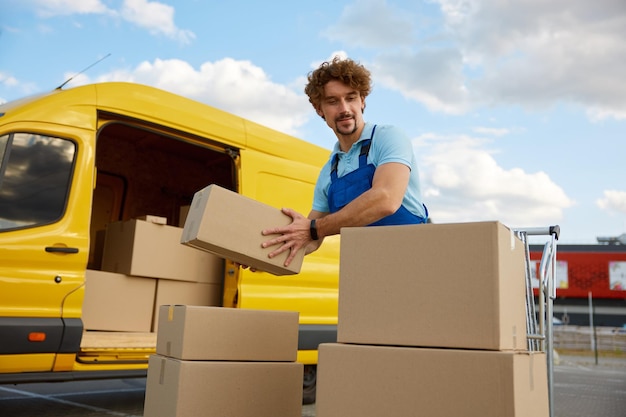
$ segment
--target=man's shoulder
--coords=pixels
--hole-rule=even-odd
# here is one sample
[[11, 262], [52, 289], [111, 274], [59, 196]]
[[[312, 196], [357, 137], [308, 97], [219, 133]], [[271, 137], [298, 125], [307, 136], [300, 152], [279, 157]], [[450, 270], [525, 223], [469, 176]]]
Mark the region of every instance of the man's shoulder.
[[403, 130], [398, 127], [398, 126], [390, 124], [377, 124], [375, 127], [376, 131], [375, 132], [376, 134], [380, 133], [387, 134], [404, 134]]
[[358, 142], [369, 139], [374, 139], [374, 137], [384, 137], [398, 135], [402, 135], [403, 133], [401, 129], [394, 125], [390, 124], [379, 124], [368, 122], [366, 122]]
[[391, 146], [393, 142], [394, 143], [400, 143], [407, 142], [409, 138], [405, 132], [400, 128], [394, 125], [386, 124], [388, 125], [376, 125], [376, 128], [374, 132], [374, 138], [373, 142], [377, 142], [382, 145], [385, 142], [387, 146]]

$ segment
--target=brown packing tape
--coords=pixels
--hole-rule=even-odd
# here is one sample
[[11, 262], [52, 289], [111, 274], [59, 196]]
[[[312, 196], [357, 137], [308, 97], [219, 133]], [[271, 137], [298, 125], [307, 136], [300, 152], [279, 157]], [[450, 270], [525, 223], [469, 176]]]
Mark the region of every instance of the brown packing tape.
[[[167, 317], [168, 322], [172, 322], [174, 319], [174, 305], [170, 305], [168, 308], [168, 319]], [[166, 346], [166, 354], [167, 356], [171, 356], [171, 350], [172, 352], [171, 345], [171, 341], [167, 341]]]
[[161, 358], [160, 365], [160, 371], [159, 380], [159, 384], [162, 385], [164, 384], [165, 374], [166, 359], [165, 358]]

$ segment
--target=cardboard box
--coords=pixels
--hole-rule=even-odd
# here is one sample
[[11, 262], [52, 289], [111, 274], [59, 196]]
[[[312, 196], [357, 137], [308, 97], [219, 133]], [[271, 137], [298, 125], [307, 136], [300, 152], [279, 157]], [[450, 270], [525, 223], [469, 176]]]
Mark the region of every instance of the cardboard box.
[[296, 361], [298, 346], [299, 313], [295, 312], [190, 306], [161, 306], [160, 308], [156, 350], [158, 354], [186, 360], [262, 361]]
[[222, 283], [224, 270], [224, 260], [209, 253], [195, 250], [180, 243], [182, 232], [181, 228], [134, 219], [132, 220], [112, 223], [107, 225], [102, 262], [102, 270], [130, 275], [195, 282], [214, 283]]
[[226, 416], [239, 417], [302, 417], [302, 396], [303, 364], [294, 362], [242, 362], [186, 361], [156, 355], [152, 355], [149, 360], [144, 409], [143, 417], [222, 417]]
[[156, 279], [156, 294], [154, 306], [154, 313], [152, 331], [156, 331], [158, 326], [160, 307], [164, 305], [172, 305], [176, 304], [181, 305], [206, 306], [222, 306], [222, 284], [216, 284], [190, 282], [162, 279]]
[[547, 417], [549, 413], [546, 356], [542, 353], [460, 350], [339, 344], [321, 344], [319, 350], [317, 388], [316, 417], [403, 417], [416, 415], [434, 417]]
[[477, 222], [473, 223], [415, 225], [342, 229], [340, 267], [338, 319], [338, 342], [410, 346], [464, 348], [495, 350], [527, 350], [525, 296], [525, 259], [523, 243], [506, 227], [498, 222]]
[[165, 225], [167, 225], [167, 219], [166, 217], [151, 215], [143, 215], [145, 216], [141, 216], [137, 217], [137, 219], [148, 222], [156, 224]]
[[82, 319], [85, 330], [119, 331], [134, 332], [150, 332], [156, 284], [154, 279], [130, 276], [103, 271], [87, 270], [85, 276], [85, 292], [82, 313]]
[[292, 219], [278, 209], [213, 184], [195, 193], [184, 227], [182, 242], [186, 245], [210, 252], [226, 259], [277, 275], [297, 274], [300, 270], [305, 252], [300, 251], [288, 267], [283, 266], [287, 256], [287, 252], [271, 259], [267, 255], [277, 247], [262, 248], [260, 244], [272, 238], [261, 234], [264, 229], [291, 224]]
[[184, 225], [188, 215], [190, 207], [189, 205], [184, 205], [186, 206], [181, 206], [179, 209], [179, 218], [178, 223], [179, 227], [184, 228]]

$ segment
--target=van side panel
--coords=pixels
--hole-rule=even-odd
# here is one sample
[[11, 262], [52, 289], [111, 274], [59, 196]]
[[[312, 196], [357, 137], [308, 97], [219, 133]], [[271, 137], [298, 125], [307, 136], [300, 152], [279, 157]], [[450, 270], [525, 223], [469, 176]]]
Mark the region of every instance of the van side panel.
[[[306, 257], [300, 273], [286, 278], [260, 272], [252, 273], [246, 270], [240, 271], [239, 307], [246, 308], [300, 311], [300, 324], [336, 325], [337, 309], [338, 266], [337, 257], [339, 246], [339, 237], [328, 237], [320, 250]], [[310, 165], [249, 150], [241, 152], [242, 193], [250, 197], [279, 209], [285, 207], [291, 208], [306, 216], [311, 209], [313, 191], [319, 170], [324, 161], [312, 159]], [[302, 152], [307, 152], [303, 147]]]

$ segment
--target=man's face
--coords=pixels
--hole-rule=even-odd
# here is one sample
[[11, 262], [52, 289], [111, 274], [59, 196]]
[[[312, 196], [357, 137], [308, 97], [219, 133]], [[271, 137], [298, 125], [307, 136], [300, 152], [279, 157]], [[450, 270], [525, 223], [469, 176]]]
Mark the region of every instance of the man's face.
[[324, 96], [317, 114], [324, 118], [328, 126], [339, 136], [349, 136], [355, 134], [364, 124], [362, 115], [365, 103], [361, 97], [359, 92], [346, 85], [339, 81], [334, 80], [328, 82], [324, 87]]

